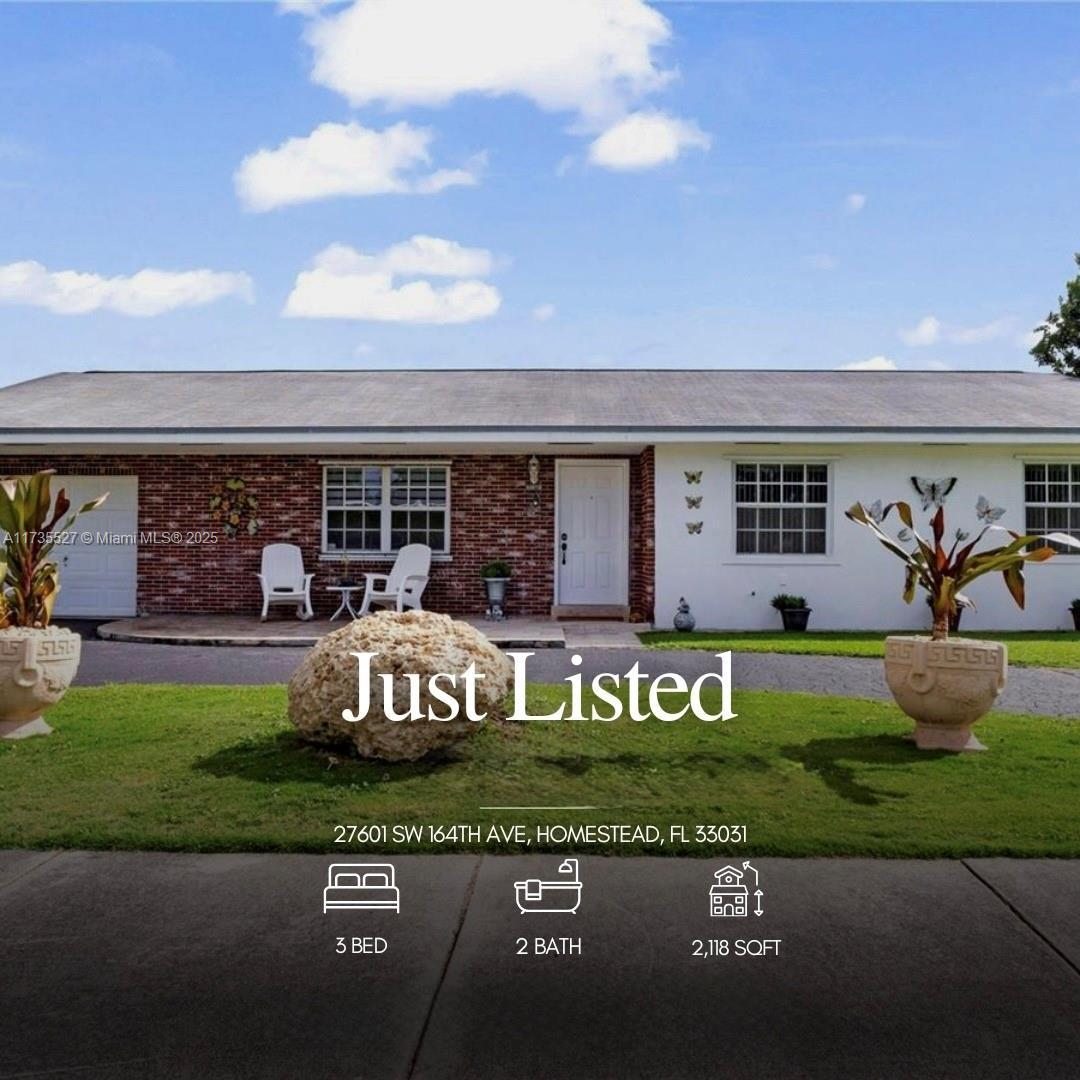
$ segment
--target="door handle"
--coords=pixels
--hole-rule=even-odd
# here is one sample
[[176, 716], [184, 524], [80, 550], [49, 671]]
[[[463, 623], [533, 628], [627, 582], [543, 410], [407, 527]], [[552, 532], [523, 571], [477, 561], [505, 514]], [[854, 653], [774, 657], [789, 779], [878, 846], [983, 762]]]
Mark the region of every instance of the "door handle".
[[561, 562], [564, 566], [566, 562], [567, 542], [568, 536], [566, 532], [562, 532], [560, 538]]

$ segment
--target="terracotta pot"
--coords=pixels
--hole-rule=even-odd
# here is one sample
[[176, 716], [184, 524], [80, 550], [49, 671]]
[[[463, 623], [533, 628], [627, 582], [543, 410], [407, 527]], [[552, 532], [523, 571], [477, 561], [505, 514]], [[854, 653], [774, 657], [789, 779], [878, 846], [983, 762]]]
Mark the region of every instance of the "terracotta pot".
[[958, 751], [977, 751], [987, 749], [971, 732], [972, 725], [989, 711], [1007, 681], [1007, 648], [1002, 643], [965, 639], [934, 641], [927, 637], [890, 636], [885, 639], [885, 671], [887, 684], [900, 708], [916, 721], [915, 742], [920, 749], [940, 749]]
[[81, 638], [72, 631], [55, 627], [45, 629], [11, 628], [0, 630], [0, 738], [15, 739], [37, 734], [47, 734], [53, 729], [41, 718], [44, 711], [61, 699], [75, 676], [80, 658]]

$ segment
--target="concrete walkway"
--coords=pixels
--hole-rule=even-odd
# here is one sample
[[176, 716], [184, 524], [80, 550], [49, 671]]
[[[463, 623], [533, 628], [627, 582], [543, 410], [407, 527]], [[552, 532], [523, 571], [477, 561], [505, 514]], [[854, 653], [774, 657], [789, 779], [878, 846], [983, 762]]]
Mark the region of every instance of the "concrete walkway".
[[[699, 1078], [1054, 1078], [1075, 1076], [1080, 1049], [1080, 862], [757, 860], [765, 909], [761, 918], [719, 919], [708, 916], [709, 889], [720, 860], [581, 858], [582, 904], [578, 915], [519, 915], [512, 883], [551, 875], [560, 857], [394, 856], [402, 912], [339, 911], [322, 914], [321, 895], [330, 856], [0, 852], [0, 1077], [143, 1078], [428, 1078], [432, 1080], [627, 1077]], [[337, 939], [384, 937], [386, 953], [337, 953]], [[538, 955], [536, 941], [580, 941], [580, 953]], [[728, 955], [695, 956], [694, 941], [727, 940]], [[735, 955], [736, 941], [774, 941], [762, 955]]]
[[[285, 682], [304, 656], [300, 649], [244, 647], [180, 646], [86, 640], [76, 685], [98, 685], [110, 682], [184, 683], [251, 685]], [[889, 700], [890, 696], [884, 681], [881, 660], [873, 659], [750, 653], [736, 653], [732, 663], [736, 688], [788, 690]], [[716, 661], [709, 653], [684, 650], [651, 650], [613, 645], [605, 648], [570, 646], [564, 649], [537, 649], [529, 662], [530, 677], [536, 682], [559, 682], [578, 670], [588, 679], [603, 671], [624, 672], [636, 659], [645, 673], [678, 672], [690, 678], [714, 669]], [[1008, 711], [1080, 718], [1080, 671], [1013, 667], [997, 708]], [[581, 668], [572, 667], [570, 660], [575, 651], [584, 658]]]
[[[190, 615], [157, 615], [117, 620], [96, 625], [99, 638], [119, 642], [197, 646], [309, 647], [327, 634], [346, 626], [347, 620], [316, 619], [305, 622], [289, 617], [272, 617], [265, 622], [252, 616]], [[635, 631], [650, 628], [646, 625], [610, 620], [558, 620], [536, 617], [511, 617], [501, 621], [492, 621], [475, 615], [463, 618], [501, 648], [623, 648], [640, 646]]]

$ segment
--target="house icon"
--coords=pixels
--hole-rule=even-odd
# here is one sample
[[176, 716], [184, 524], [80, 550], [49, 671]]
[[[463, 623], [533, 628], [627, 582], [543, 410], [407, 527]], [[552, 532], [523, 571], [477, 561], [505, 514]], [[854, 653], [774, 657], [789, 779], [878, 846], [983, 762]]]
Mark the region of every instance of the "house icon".
[[743, 882], [744, 872], [729, 865], [715, 872], [716, 883], [710, 888], [710, 915], [717, 917], [745, 917], [748, 913], [748, 888]]

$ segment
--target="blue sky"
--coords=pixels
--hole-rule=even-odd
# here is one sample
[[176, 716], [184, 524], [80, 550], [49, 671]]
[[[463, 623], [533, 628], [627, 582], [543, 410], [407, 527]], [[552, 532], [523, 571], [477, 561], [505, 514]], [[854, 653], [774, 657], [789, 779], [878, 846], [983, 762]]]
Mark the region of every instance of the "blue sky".
[[80, 368], [376, 367], [447, 366], [836, 367], [865, 362], [903, 367], [1026, 368], [1029, 331], [1054, 304], [1080, 247], [1080, 5], [784, 5], [540, 3], [545, 23], [491, 18], [490, 0], [455, 0], [454, 26], [437, 26], [425, 0], [392, 0], [401, 13], [384, 18], [367, 3], [287, 13], [269, 4], [2, 4], [0, 15], [0, 381]]

